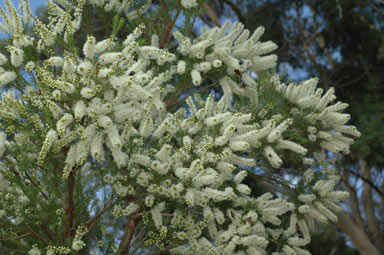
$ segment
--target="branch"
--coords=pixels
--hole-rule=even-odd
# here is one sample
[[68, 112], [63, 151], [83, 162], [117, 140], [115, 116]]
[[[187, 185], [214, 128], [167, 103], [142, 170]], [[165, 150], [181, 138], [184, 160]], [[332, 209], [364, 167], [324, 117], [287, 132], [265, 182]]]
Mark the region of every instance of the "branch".
[[32, 235], [32, 232], [28, 232], [28, 233], [23, 234], [19, 236], [14, 237], [4, 238], [0, 239], [1, 241], [13, 239], [17, 239]]
[[[380, 230], [378, 220], [375, 214], [375, 211], [373, 207], [374, 202], [372, 196], [372, 187], [366, 182], [364, 182], [363, 187], [362, 200], [365, 211], [368, 228], [370, 235], [371, 233], [371, 238], [378, 250], [382, 253], [384, 252], [384, 247], [383, 236]], [[371, 169], [364, 160], [360, 160], [359, 162], [363, 177], [368, 180], [371, 180]]]
[[132, 214], [129, 218], [128, 223], [125, 229], [124, 234], [119, 245], [116, 255], [122, 255], [126, 254], [129, 250], [132, 238], [135, 230], [141, 219], [141, 216], [136, 213], [134, 214]]
[[370, 180], [366, 178], [360, 174], [354, 171], [349, 169], [348, 171], [353, 174], [357, 177], [361, 179], [363, 181], [368, 184], [383, 198], [384, 198], [384, 194], [383, 191], [379, 190], [381, 189], [379, 188]]
[[31, 227], [28, 226], [29, 230], [31, 231], [30, 233], [37, 238], [45, 242], [46, 243], [50, 243], [50, 241], [44, 237], [37, 233], [32, 230]]
[[351, 172], [352, 171], [343, 167], [342, 169], [342, 173], [341, 177], [344, 184], [347, 188], [350, 194], [350, 198], [352, 213], [352, 217], [354, 221], [360, 229], [364, 229], [364, 222], [362, 218], [361, 213], [359, 206], [359, 200], [356, 193], [356, 189], [352, 186], [351, 185], [349, 181], [349, 172]]
[[338, 220], [337, 224], [340, 229], [346, 234], [347, 234], [353, 243], [362, 255], [380, 255], [380, 253], [375, 246], [374, 246], [365, 233], [363, 229], [361, 229], [355, 225], [355, 223], [350, 220], [348, 216], [344, 211], [339, 211], [341, 212], [336, 213]]
[[221, 24], [219, 19], [216, 13], [211, 6], [210, 6], [206, 3], [204, 3], [203, 6], [205, 9], [207, 15], [212, 21], [216, 26], [221, 27]]
[[229, 0], [220, 0], [230, 6], [233, 11], [234, 11], [238, 18], [241, 23], [245, 24], [245, 19], [240, 9], [236, 4]]
[[67, 187], [68, 189], [68, 203], [66, 213], [66, 231], [64, 235], [64, 239], [69, 237], [71, 235], [73, 222], [74, 212], [74, 206], [73, 195], [75, 180], [74, 176], [75, 172], [78, 169], [73, 169], [75, 170], [72, 170], [68, 177]]
[[50, 200], [48, 196], [38, 187], [40, 186], [36, 184], [29, 175], [28, 172], [25, 172], [26, 175], [28, 179], [35, 187], [39, 189], [41, 194], [42, 194], [45, 199], [49, 201]]
[[164, 34], [163, 38], [159, 46], [159, 48], [162, 48], [168, 39], [170, 32], [171, 32], [182, 9], [182, 6], [179, 4], [176, 15], [175, 15], [174, 19], [170, 25], [168, 25], [167, 29]]
[[93, 228], [94, 224], [93, 223], [97, 221], [105, 212], [113, 206], [113, 201], [112, 203], [113, 197], [111, 197], [107, 203], [107, 205], [98, 213], [93, 217], [87, 221], [84, 225], [86, 227], [91, 226], [88, 229], [88, 231]]

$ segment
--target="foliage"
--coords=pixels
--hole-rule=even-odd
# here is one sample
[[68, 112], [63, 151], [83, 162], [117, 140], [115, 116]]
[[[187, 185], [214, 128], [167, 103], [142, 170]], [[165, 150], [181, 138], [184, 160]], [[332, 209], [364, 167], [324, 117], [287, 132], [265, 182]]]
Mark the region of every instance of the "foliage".
[[[71, 3], [62, 0], [47, 3], [47, 23], [32, 18], [27, 1], [21, 1], [21, 16], [10, 2], [6, 0], [7, 13], [0, 9], [4, 23], [0, 28], [9, 35], [0, 57], [0, 83], [5, 89], [0, 102], [0, 227], [0, 245], [6, 252], [39, 254], [160, 254], [165, 252], [176, 254], [308, 254], [306, 249], [315, 220], [325, 222], [337, 220], [338, 203], [347, 196], [346, 192], [333, 190], [341, 176], [324, 162], [323, 149], [347, 154], [359, 133], [354, 126], [345, 125], [350, 116], [341, 112], [349, 105], [340, 102], [332, 103], [336, 98], [333, 87], [324, 92], [317, 87], [318, 79], [314, 78], [301, 82], [283, 83], [277, 75], [268, 71], [276, 65], [276, 55], [269, 54], [277, 47], [273, 42], [259, 42], [265, 28], [259, 26], [252, 34], [240, 23], [225, 22], [221, 28], [202, 28], [201, 33], [194, 38], [191, 31], [203, 1], [188, 0], [160, 2], [153, 11], [150, 2], [82, 0]], [[279, 197], [269, 193], [257, 194], [244, 182], [246, 176], [266, 177], [284, 191]], [[289, 182], [281, 174], [287, 166], [295, 166], [295, 172], [302, 177], [298, 182]], [[91, 28], [92, 21], [85, 19], [90, 16], [102, 17], [101, 30]], [[223, 95], [218, 99], [209, 91], [213, 87], [219, 88]], [[175, 24], [182, 12], [184, 20], [183, 27], [175, 29]], [[177, 48], [168, 44], [171, 33], [177, 42]], [[27, 26], [33, 23], [33, 33], [27, 34]], [[119, 36], [122, 29], [130, 32], [126, 37]]]

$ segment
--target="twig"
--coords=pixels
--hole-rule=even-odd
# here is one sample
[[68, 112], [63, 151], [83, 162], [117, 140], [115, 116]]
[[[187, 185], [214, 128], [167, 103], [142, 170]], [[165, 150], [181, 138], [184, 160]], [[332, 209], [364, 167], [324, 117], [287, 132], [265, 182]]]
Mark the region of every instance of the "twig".
[[245, 24], [245, 19], [240, 9], [236, 4], [229, 0], [220, 0], [230, 6], [230, 8], [234, 11], [238, 18], [241, 23]]
[[22, 235], [14, 237], [4, 238], [0, 239], [2, 242], [4, 240], [17, 239], [32, 235], [32, 232], [27, 232], [29, 233], [26, 233]]
[[141, 219], [141, 216], [137, 214], [132, 214], [129, 218], [128, 223], [126, 227], [122, 238], [117, 251], [116, 254], [117, 255], [121, 255], [126, 254], [129, 250], [132, 238], [135, 230]]
[[111, 197], [107, 203], [107, 206], [106, 206], [98, 213], [93, 217], [87, 221], [84, 225], [85, 227], [90, 226], [88, 229], [88, 231], [93, 228], [94, 224], [93, 223], [97, 221], [105, 212], [113, 206], [113, 201], [112, 203], [113, 197]]
[[371, 186], [380, 196], [384, 198], [384, 194], [373, 182], [368, 179], [364, 177], [360, 174], [350, 169], [347, 169], [348, 171], [365, 182]]
[[31, 227], [29, 226], [27, 227], [29, 228], [31, 235], [32, 235], [41, 240], [45, 242], [46, 243], [50, 243], [50, 241], [44, 237], [37, 233], [33, 231]]
[[68, 189], [68, 203], [66, 213], [66, 231], [64, 235], [64, 239], [68, 238], [71, 234], [72, 230], [73, 219], [74, 215], [74, 208], [73, 193], [75, 181], [74, 174], [77, 169], [73, 169], [75, 170], [71, 171], [68, 177], [67, 187]]
[[176, 15], [175, 16], [171, 24], [168, 26], [166, 31], [165, 32], [161, 42], [159, 46], [159, 48], [162, 48], [166, 42], [172, 29], [173, 28], [180, 13], [182, 9], [182, 6], [179, 4]]
[[39, 189], [41, 194], [42, 194], [45, 199], [49, 201], [50, 200], [48, 196], [41, 190], [40, 191], [39, 185], [36, 184], [32, 179], [26, 171], [25, 173], [28, 179], [35, 187]]
[[141, 238], [141, 237], [144, 233], [144, 232], [146, 229], [144, 226], [136, 236], [135, 239], [133, 239], [130, 245], [132, 247], [135, 243], [138, 239], [139, 241], [139, 238]]

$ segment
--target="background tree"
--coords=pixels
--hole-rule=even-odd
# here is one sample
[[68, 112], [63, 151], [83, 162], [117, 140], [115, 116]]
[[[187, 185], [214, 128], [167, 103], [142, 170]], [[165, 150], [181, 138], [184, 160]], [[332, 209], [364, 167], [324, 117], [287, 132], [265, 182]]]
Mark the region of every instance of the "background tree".
[[[383, 149], [382, 124], [384, 119], [383, 110], [383, 91], [384, 77], [382, 72], [384, 61], [383, 56], [384, 42], [383, 17], [384, 3], [380, 1], [293, 1], [286, 0], [275, 1], [212, 1], [211, 8], [215, 9], [218, 17], [222, 15], [231, 16], [244, 21], [247, 28], [255, 29], [256, 24], [261, 24], [268, 28], [265, 37], [277, 43], [279, 47], [276, 52], [282, 64], [280, 70], [284, 68], [286, 63], [295, 70], [300, 77], [319, 76], [323, 88], [335, 87], [337, 95], [350, 105], [349, 111], [353, 116], [349, 123], [356, 125], [365, 135], [360, 139], [350, 155], [341, 157], [328, 154], [330, 162], [336, 165], [341, 172], [342, 176], [343, 187], [351, 193], [350, 199], [346, 205], [349, 207], [349, 216], [343, 215], [337, 224], [349, 237], [362, 254], [367, 254], [367, 248], [375, 246], [376, 254], [384, 252], [383, 245], [384, 241], [383, 232], [384, 223], [382, 215], [384, 207], [383, 192], [384, 186], [382, 170], [383, 166]], [[218, 3], [222, 8], [217, 8]], [[294, 78], [291, 74], [288, 78]]]

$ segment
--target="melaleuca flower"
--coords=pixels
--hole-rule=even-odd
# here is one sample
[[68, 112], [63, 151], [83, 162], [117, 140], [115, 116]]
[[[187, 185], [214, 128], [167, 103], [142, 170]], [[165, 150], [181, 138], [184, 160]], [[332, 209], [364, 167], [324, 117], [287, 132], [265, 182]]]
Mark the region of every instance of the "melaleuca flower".
[[[99, 244], [91, 249], [103, 247], [105, 240], [100, 240], [85, 228], [96, 228], [95, 232], [109, 235], [109, 227], [121, 221], [126, 224], [140, 244], [141, 233], [147, 238], [145, 246], [160, 250], [165, 241], [171, 245], [170, 254], [308, 254], [303, 247], [309, 243], [315, 219], [322, 222], [335, 221], [340, 201], [348, 195], [334, 189], [340, 177], [326, 167], [319, 151], [326, 149], [330, 151], [348, 153], [355, 137], [361, 136], [355, 127], [347, 125], [351, 116], [342, 112], [349, 105], [336, 101], [334, 88], [324, 91], [316, 87], [319, 79], [313, 78], [302, 82], [285, 84], [267, 70], [276, 66], [276, 56], [270, 53], [277, 47], [274, 42], [259, 42], [265, 28], [259, 27], [252, 33], [239, 22], [225, 22], [222, 27], [204, 28], [193, 38], [179, 28], [172, 29], [176, 44], [166, 44], [167, 34], [158, 34], [164, 27], [155, 30], [139, 25], [124, 38], [117, 32], [121, 21], [134, 19], [151, 7], [150, 0], [140, 6], [124, 0], [56, 1], [47, 3], [48, 22], [34, 21], [34, 33], [25, 36], [22, 20], [31, 23], [26, 0], [22, 0], [22, 18], [10, 2], [5, 0], [9, 13], [0, 12], [3, 22], [0, 27], [11, 34], [5, 53], [0, 55], [0, 85], [12, 88], [2, 94], [0, 101], [1, 132], [0, 137], [0, 196], [6, 194], [2, 201], [19, 201], [6, 206], [0, 202], [0, 217], [16, 227], [22, 227], [51, 200], [55, 201], [44, 214], [51, 220], [49, 229], [65, 241], [61, 246], [45, 246], [44, 239], [28, 250], [30, 255], [39, 255], [44, 248], [48, 254], [66, 254], [84, 249], [86, 243]], [[92, 34], [92, 29], [79, 30], [84, 23], [84, 10], [92, 14], [102, 10], [116, 16], [111, 34], [104, 36]], [[256, 197], [248, 182], [259, 174], [280, 185], [295, 197], [268, 193]], [[186, 20], [199, 6], [196, 0], [182, 0], [178, 8], [184, 11]], [[303, 173], [298, 186], [280, 172], [293, 165], [298, 173]], [[82, 45], [78, 45], [77, 31], [85, 31]], [[31, 46], [35, 46], [37, 54], [30, 54]], [[25, 239], [31, 243], [36, 236], [32, 235]], [[85, 210], [80, 218], [76, 213]]]

